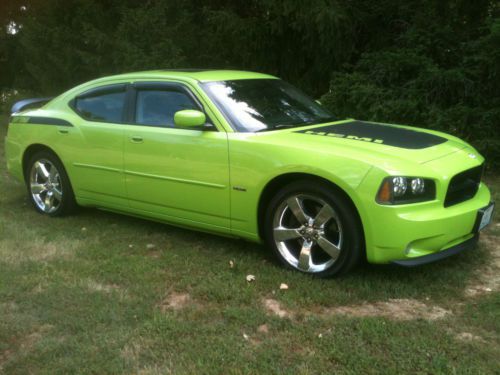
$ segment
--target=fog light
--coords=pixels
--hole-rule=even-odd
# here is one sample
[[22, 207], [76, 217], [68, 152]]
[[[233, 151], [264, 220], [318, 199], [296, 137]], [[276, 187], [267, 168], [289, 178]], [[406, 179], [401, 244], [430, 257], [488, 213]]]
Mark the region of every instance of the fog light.
[[425, 190], [425, 184], [424, 179], [420, 178], [416, 178], [411, 180], [411, 190], [413, 194], [417, 195], [422, 194]]
[[393, 192], [395, 197], [399, 197], [404, 195], [406, 192], [408, 186], [406, 177], [395, 177], [392, 179], [393, 187]]

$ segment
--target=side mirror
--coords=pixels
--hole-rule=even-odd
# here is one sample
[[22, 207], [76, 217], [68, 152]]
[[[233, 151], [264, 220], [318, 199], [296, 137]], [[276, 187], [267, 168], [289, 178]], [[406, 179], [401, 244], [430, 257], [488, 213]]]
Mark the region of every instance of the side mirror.
[[198, 127], [203, 126], [206, 122], [206, 116], [203, 112], [196, 110], [182, 110], [174, 113], [174, 122], [176, 126], [189, 128], [190, 127]]

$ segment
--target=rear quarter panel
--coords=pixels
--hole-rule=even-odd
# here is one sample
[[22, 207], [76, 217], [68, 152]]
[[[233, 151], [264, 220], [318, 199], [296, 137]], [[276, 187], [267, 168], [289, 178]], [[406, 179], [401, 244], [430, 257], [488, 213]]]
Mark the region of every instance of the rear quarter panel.
[[[16, 115], [11, 118], [8, 134], [5, 141], [6, 145], [6, 154], [8, 170], [13, 175], [19, 180], [24, 181], [23, 166], [23, 157], [28, 147], [35, 145], [39, 145], [47, 147], [53, 151], [61, 160], [71, 180], [73, 181], [73, 174], [72, 164], [76, 150], [67, 139], [70, 134], [78, 138], [82, 138], [78, 127], [79, 117], [75, 114], [68, 111], [40, 109], [39, 110], [27, 111]], [[29, 123], [28, 120], [33, 117], [39, 117], [65, 120], [73, 126], [62, 126], [50, 124], [38, 123]]]
[[31, 145], [37, 144], [46, 146], [50, 148], [57, 154], [59, 154], [59, 148], [56, 141], [57, 139], [58, 127], [54, 125], [50, 125], [34, 124], [28, 123], [28, 119], [32, 116], [48, 116], [45, 111], [29, 111], [12, 117], [10, 122], [7, 136], [5, 141], [7, 165], [9, 172], [20, 181], [24, 182], [23, 163], [23, 156], [27, 148]]

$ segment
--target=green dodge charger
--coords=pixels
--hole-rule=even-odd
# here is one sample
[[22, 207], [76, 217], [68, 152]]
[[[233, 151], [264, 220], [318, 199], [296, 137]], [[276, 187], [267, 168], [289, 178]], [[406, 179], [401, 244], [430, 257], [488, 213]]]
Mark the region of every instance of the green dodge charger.
[[58, 216], [70, 213], [79, 205], [99, 208], [214, 233], [265, 243], [286, 267], [318, 276], [333, 276], [347, 271], [364, 258], [373, 263], [393, 263], [405, 266], [413, 266], [434, 261], [474, 247], [480, 232], [491, 220], [494, 208], [488, 188], [481, 182], [484, 160], [470, 145], [455, 137], [438, 132], [403, 126], [336, 118], [320, 104], [289, 84], [273, 76], [243, 71], [204, 70], [159, 70], [106, 77], [85, 83], [51, 99], [29, 99], [14, 104], [6, 138], [6, 154], [9, 172], [25, 184], [35, 209], [45, 215]]

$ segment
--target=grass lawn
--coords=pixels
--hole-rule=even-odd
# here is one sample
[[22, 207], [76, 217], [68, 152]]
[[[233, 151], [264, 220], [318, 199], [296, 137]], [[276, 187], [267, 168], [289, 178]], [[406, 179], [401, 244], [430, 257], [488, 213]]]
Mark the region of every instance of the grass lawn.
[[[341, 279], [319, 280], [281, 269], [262, 246], [90, 209], [81, 209], [77, 215], [59, 219], [50, 219], [37, 214], [28, 202], [24, 187], [6, 173], [3, 147], [5, 130], [3, 118], [0, 136], [0, 374], [139, 373], [143, 374], [194, 373], [301, 373], [498, 373], [500, 368], [500, 224], [497, 220], [484, 232], [478, 249], [438, 263], [414, 269], [364, 265]], [[500, 177], [489, 177], [488, 182], [497, 199], [500, 193]], [[250, 283], [245, 280], [249, 273], [257, 279]], [[288, 290], [280, 289], [280, 283], [287, 283]]]

